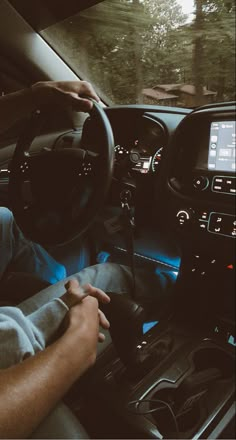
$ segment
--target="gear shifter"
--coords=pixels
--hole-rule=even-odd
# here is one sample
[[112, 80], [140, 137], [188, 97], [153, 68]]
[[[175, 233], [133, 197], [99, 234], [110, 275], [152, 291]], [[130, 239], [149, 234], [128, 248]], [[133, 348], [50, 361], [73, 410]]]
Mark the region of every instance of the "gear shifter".
[[108, 293], [111, 299], [110, 303], [102, 306], [103, 310], [110, 322], [110, 332], [116, 350], [124, 365], [128, 367], [129, 365], [134, 363], [134, 350], [142, 334], [142, 326], [146, 317], [146, 313], [142, 306], [131, 299], [122, 294], [118, 294], [114, 293], [110, 294]]
[[122, 294], [108, 293], [111, 299], [109, 304], [102, 305], [102, 309], [106, 315], [110, 322], [110, 333], [117, 353], [126, 368], [126, 373], [128, 377], [135, 380], [142, 377], [162, 360], [171, 351], [173, 343], [173, 336], [168, 331], [157, 339], [146, 341], [144, 346], [143, 338], [144, 339], [142, 328], [147, 318], [147, 313], [140, 304]]

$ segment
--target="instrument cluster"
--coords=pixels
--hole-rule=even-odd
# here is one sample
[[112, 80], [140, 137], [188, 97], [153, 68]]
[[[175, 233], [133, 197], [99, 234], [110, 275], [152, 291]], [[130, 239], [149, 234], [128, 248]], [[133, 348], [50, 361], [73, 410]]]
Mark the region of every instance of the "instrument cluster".
[[131, 176], [143, 175], [157, 173], [160, 167], [163, 151], [163, 150], [167, 142], [167, 135], [164, 126], [159, 122], [146, 115], [142, 117], [140, 126], [138, 127], [137, 132], [132, 134], [133, 135], [126, 140], [122, 139], [122, 142], [116, 143], [115, 150], [115, 174], [117, 177], [126, 175]]

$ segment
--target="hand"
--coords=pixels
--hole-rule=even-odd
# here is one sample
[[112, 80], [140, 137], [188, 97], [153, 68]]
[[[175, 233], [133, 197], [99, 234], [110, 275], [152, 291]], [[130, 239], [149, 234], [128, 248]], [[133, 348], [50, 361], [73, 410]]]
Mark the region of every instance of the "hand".
[[[73, 363], [76, 366], [85, 371], [94, 364], [96, 358], [97, 346], [97, 342], [99, 339], [99, 323], [100, 319], [98, 311], [98, 302], [96, 298], [88, 296], [72, 307], [69, 311], [66, 317], [66, 328], [62, 336], [57, 341], [62, 342], [67, 352], [67, 362]], [[83, 359], [83, 363], [81, 363], [81, 358]]]
[[92, 98], [99, 103], [99, 98], [95, 92], [92, 86], [89, 82], [83, 81], [61, 81], [57, 82], [51, 81], [46, 81], [44, 82], [39, 82], [31, 86], [34, 102], [35, 100], [36, 107], [48, 106], [52, 105], [56, 106], [59, 105], [63, 106], [68, 105], [72, 106], [73, 110], [85, 112], [89, 112], [93, 108], [93, 103], [89, 100], [82, 96], [87, 96]]
[[[100, 289], [96, 288], [89, 284], [87, 284], [81, 287], [76, 279], [71, 279], [65, 284], [66, 292], [61, 298], [67, 306], [71, 309], [76, 305], [82, 302], [87, 296], [91, 296], [95, 298], [100, 302], [104, 303], [109, 303], [110, 299], [108, 295]], [[110, 326], [109, 322], [104, 313], [98, 308], [99, 323], [103, 329], [108, 329]], [[99, 342], [103, 342], [105, 338], [103, 333], [99, 332], [98, 338]]]

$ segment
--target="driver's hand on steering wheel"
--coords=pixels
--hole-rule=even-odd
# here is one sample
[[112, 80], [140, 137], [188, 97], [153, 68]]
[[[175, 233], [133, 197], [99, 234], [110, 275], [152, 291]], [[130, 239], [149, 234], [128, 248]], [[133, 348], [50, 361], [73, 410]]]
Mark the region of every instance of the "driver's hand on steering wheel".
[[[66, 291], [60, 298], [67, 306], [70, 309], [76, 305], [82, 302], [87, 296], [91, 296], [95, 298], [100, 302], [105, 304], [110, 302], [110, 298], [105, 292], [98, 288], [94, 287], [90, 284], [87, 284], [81, 287], [76, 279], [70, 279], [65, 285]], [[99, 322], [100, 326], [104, 329], [109, 329], [110, 324], [105, 315], [99, 308], [98, 310], [99, 318]], [[98, 338], [99, 342], [103, 342], [105, 339], [105, 335], [100, 332]]]
[[31, 86], [31, 88], [34, 104], [36, 109], [38, 108], [52, 106], [62, 106], [70, 105], [74, 111], [88, 112], [92, 109], [93, 105], [92, 101], [85, 98], [85, 96], [89, 97], [93, 99], [98, 102], [100, 101], [99, 98], [90, 83], [86, 81], [45, 81], [41, 82], [38, 82]]

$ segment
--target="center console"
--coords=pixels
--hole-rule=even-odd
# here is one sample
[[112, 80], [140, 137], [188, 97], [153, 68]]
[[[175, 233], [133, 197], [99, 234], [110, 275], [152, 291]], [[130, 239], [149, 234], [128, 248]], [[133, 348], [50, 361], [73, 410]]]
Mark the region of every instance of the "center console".
[[[184, 439], [211, 438], [234, 438], [235, 431], [224, 437], [224, 431], [235, 418], [234, 396], [235, 392], [235, 331], [233, 311], [234, 299], [230, 290], [235, 273], [226, 267], [214, 267], [215, 279], [209, 292], [212, 270], [202, 278], [201, 273], [189, 272], [190, 265], [185, 260], [181, 267], [180, 276], [177, 283], [173, 307], [159, 320], [149, 323], [150, 329], [144, 332], [132, 349], [133, 362], [125, 363], [116, 355], [99, 371], [94, 384], [97, 393], [119, 418], [131, 428], [134, 437], [126, 437], [124, 431], [120, 438], [179, 438]], [[224, 306], [219, 300], [219, 294], [224, 295]]]

